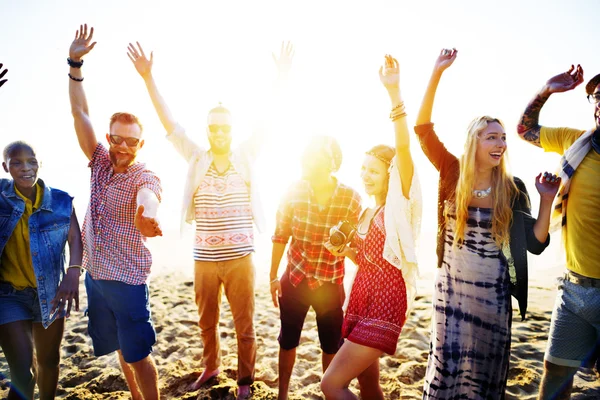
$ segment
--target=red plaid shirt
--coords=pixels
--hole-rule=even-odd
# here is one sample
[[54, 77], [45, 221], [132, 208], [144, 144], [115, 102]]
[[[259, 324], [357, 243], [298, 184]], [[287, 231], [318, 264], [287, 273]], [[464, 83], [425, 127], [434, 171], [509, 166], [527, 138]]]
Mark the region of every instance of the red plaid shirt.
[[108, 150], [99, 143], [88, 165], [91, 169], [90, 200], [83, 226], [83, 266], [94, 279], [119, 281], [132, 285], [146, 284], [152, 262], [151, 254], [145, 245], [145, 239], [134, 226], [134, 218], [137, 206], [137, 193], [142, 188], [147, 188], [153, 191], [160, 201], [161, 197], [161, 184], [159, 178], [152, 172], [144, 168], [146, 164], [136, 163], [130, 166], [125, 173], [113, 173]]
[[284, 198], [277, 213], [277, 221], [275, 233], [272, 238], [272, 242], [286, 244], [291, 235], [292, 239], [287, 254], [289, 275], [292, 285], [297, 286], [304, 278], [308, 278], [308, 284], [311, 289], [316, 289], [325, 282], [331, 282], [337, 284], [342, 284], [344, 275], [344, 258], [333, 256], [324, 246], [325, 241], [329, 239], [329, 229], [342, 220], [347, 220], [356, 225], [361, 211], [359, 194], [352, 189], [342, 184], [338, 184], [329, 203], [325, 208], [321, 210], [315, 199], [309, 181], [299, 181], [290, 188]]

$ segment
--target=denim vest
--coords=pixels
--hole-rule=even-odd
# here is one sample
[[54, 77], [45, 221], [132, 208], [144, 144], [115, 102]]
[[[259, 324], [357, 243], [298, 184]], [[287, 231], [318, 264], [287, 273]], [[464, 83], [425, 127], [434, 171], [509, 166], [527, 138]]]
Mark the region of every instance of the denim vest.
[[[43, 325], [46, 329], [58, 315], [50, 315], [51, 309], [51, 303], [65, 274], [64, 266], [65, 262], [65, 247], [70, 226], [70, 220], [73, 210], [72, 197], [65, 192], [47, 187], [42, 180], [38, 180], [43, 190], [43, 199], [40, 207], [32, 213], [29, 219], [30, 249], [34, 271], [37, 282], [37, 291], [40, 304]], [[14, 230], [25, 209], [25, 202], [15, 193], [13, 180], [8, 179], [0, 179], [0, 253], [1, 253]]]

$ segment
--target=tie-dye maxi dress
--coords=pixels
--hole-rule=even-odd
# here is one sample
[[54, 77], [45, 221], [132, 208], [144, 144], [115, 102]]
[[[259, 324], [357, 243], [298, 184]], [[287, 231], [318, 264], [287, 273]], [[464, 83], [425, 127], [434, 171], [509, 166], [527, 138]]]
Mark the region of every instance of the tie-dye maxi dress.
[[447, 206], [448, 221], [446, 228], [443, 265], [438, 271], [433, 299], [432, 333], [423, 399], [504, 399], [510, 353], [511, 301], [509, 287], [510, 281], [505, 259], [500, 249], [491, 238], [491, 209], [470, 207], [463, 245], [452, 246], [455, 228], [455, 211]]

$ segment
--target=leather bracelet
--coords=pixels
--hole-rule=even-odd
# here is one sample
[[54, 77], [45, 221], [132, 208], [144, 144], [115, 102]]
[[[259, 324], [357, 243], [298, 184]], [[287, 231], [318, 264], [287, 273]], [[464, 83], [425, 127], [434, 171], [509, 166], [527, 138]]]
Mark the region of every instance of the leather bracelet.
[[79, 270], [79, 274], [81, 275], [83, 268], [82, 266], [78, 265], [71, 265], [67, 267], [67, 273], [69, 269], [76, 268]]
[[83, 77], [81, 78], [77, 78], [73, 76], [69, 73], [68, 74], [69, 78], [77, 82], [81, 82], [85, 79]]
[[70, 67], [75, 68], [81, 68], [84, 62], [83, 60], [79, 61], [80, 62], [74, 61], [68, 57], [67, 59], [67, 63], [68, 63]]

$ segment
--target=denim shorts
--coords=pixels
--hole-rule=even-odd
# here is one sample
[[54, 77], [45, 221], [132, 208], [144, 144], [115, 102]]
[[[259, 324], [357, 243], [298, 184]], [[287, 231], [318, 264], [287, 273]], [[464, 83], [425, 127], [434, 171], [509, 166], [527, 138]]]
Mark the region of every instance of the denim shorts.
[[585, 287], [569, 281], [563, 278], [559, 278], [559, 289], [552, 317], [548, 343], [544, 359], [556, 365], [579, 368], [588, 366], [591, 362], [595, 348], [600, 342], [600, 287]]
[[26, 288], [22, 290], [16, 290], [10, 283], [4, 282], [0, 282], [0, 325], [6, 324], [19, 321], [31, 320], [33, 322], [41, 323], [42, 319], [41, 312], [37, 290], [34, 288]]
[[121, 350], [124, 360], [128, 363], [134, 363], [147, 357], [152, 351], [152, 347], [156, 341], [156, 335], [151, 317], [148, 288], [147, 284], [137, 285], [130, 285], [119, 281], [101, 280], [95, 280], [86, 272], [85, 283], [88, 300], [88, 331], [92, 339], [95, 355], [100, 356], [112, 353], [117, 350]]

